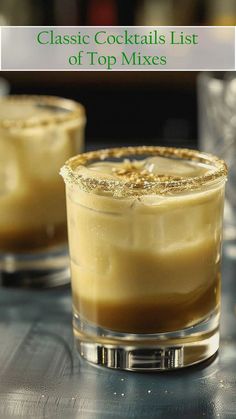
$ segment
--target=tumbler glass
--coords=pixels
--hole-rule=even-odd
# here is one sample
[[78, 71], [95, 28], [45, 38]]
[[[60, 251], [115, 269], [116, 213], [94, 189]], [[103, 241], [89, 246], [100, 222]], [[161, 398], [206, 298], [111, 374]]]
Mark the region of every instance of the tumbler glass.
[[197, 363], [213, 355], [219, 347], [220, 273], [222, 222], [225, 183], [227, 171], [225, 163], [216, 157], [193, 150], [172, 148], [143, 146], [102, 150], [85, 153], [69, 159], [61, 170], [66, 186], [69, 243], [71, 266], [75, 340], [81, 355], [91, 362], [113, 368], [132, 370], [163, 370], [183, 367]]
[[229, 170], [226, 191], [226, 198], [224, 220], [225, 220], [224, 227], [225, 251], [231, 257], [236, 258], [236, 164], [236, 72], [202, 72], [198, 78], [198, 92], [199, 114], [199, 123], [200, 145], [201, 149], [207, 152], [214, 153], [226, 161]]
[[7, 96], [0, 100], [0, 277], [3, 284], [7, 286], [15, 285], [24, 286], [44, 286], [57, 285], [69, 281], [67, 242], [66, 211], [63, 182], [58, 176], [58, 171], [65, 160], [77, 152], [83, 151], [85, 117], [84, 108], [80, 104], [70, 100], [55, 97], [39, 96], [22, 96]]

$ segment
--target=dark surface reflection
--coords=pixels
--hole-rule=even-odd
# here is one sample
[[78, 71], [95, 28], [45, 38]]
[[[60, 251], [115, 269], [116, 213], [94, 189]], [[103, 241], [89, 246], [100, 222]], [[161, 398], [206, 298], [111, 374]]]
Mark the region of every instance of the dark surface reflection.
[[236, 370], [236, 283], [235, 279], [236, 267], [236, 260], [224, 257], [223, 261], [221, 343], [219, 353], [211, 359], [197, 366], [173, 372], [163, 373], [133, 373], [109, 370], [95, 367], [80, 359], [74, 348], [71, 324], [71, 300], [69, 287], [51, 290], [37, 291], [10, 289], [1, 289], [0, 298], [0, 330], [1, 334], [0, 349], [1, 374], [0, 391], [0, 416], [13, 417], [19, 415], [27, 419], [32, 417], [85, 418], [105, 419], [110, 417], [115, 418], [185, 418], [198, 419], [202, 417], [211, 418], [233, 418], [236, 414], [236, 386], [235, 382]]

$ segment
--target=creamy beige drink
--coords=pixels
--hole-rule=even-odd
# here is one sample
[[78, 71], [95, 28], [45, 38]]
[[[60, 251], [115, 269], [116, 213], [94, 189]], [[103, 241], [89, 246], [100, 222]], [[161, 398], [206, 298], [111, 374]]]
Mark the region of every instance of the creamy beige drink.
[[67, 233], [66, 228], [66, 217], [63, 185], [58, 175], [58, 170], [65, 160], [75, 153], [83, 150], [85, 117], [84, 110], [81, 105], [69, 100], [52, 97], [36, 96], [10, 96], [0, 100], [0, 253], [15, 253], [43, 250], [65, 242]]
[[[177, 194], [163, 189], [158, 192], [142, 190], [146, 183], [180, 182], [187, 179], [191, 180], [212, 173], [216, 170], [213, 165], [178, 159], [174, 160], [164, 156], [151, 156], [141, 160], [103, 161], [90, 162], [82, 167], [78, 163], [77, 174], [85, 181], [91, 178], [98, 186], [87, 188], [68, 183], [67, 194], [68, 221], [74, 309], [85, 319], [104, 328], [121, 332], [148, 333], [179, 330], [198, 323], [219, 307], [221, 226], [224, 194], [224, 184], [213, 185], [191, 191], [191, 185]], [[121, 191], [126, 182], [134, 185], [129, 196]], [[103, 188], [104, 182], [114, 182], [114, 191]], [[72, 164], [74, 169], [76, 159]]]
[[86, 153], [70, 159], [60, 171], [66, 183], [68, 225], [71, 266], [75, 337], [80, 353], [89, 361], [115, 368], [134, 370], [145, 369], [171, 369], [193, 364], [210, 356], [217, 350], [219, 344], [220, 264], [222, 220], [226, 171], [225, 163], [215, 157], [191, 150], [155, 147], [131, 147]]

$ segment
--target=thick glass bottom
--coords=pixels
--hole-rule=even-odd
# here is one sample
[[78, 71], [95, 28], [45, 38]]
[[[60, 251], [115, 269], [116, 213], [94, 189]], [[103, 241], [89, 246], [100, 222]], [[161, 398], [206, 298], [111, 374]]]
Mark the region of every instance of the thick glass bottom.
[[114, 332], [96, 326], [84, 320], [75, 312], [73, 322], [75, 341], [80, 355], [88, 361], [92, 363], [110, 368], [117, 369], [135, 371], [156, 371], [171, 370], [196, 364], [205, 360], [215, 354], [219, 347], [219, 309], [213, 313], [205, 320], [191, 327], [174, 332], [149, 334], [130, 334]]
[[53, 249], [25, 254], [0, 254], [0, 282], [2, 286], [10, 287], [12, 286], [21, 287], [42, 288], [60, 286], [69, 283], [70, 281], [69, 263], [68, 250], [66, 246], [61, 246]]

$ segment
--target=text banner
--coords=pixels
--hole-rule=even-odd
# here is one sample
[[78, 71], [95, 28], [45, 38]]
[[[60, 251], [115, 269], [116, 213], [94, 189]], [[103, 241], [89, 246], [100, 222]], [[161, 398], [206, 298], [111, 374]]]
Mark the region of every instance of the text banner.
[[145, 70], [152, 71], [175, 70], [235, 70], [235, 27], [133, 27], [1, 27], [1, 61], [2, 70], [84, 70], [89, 71], [95, 70], [108, 71], [115, 70], [130, 71]]

